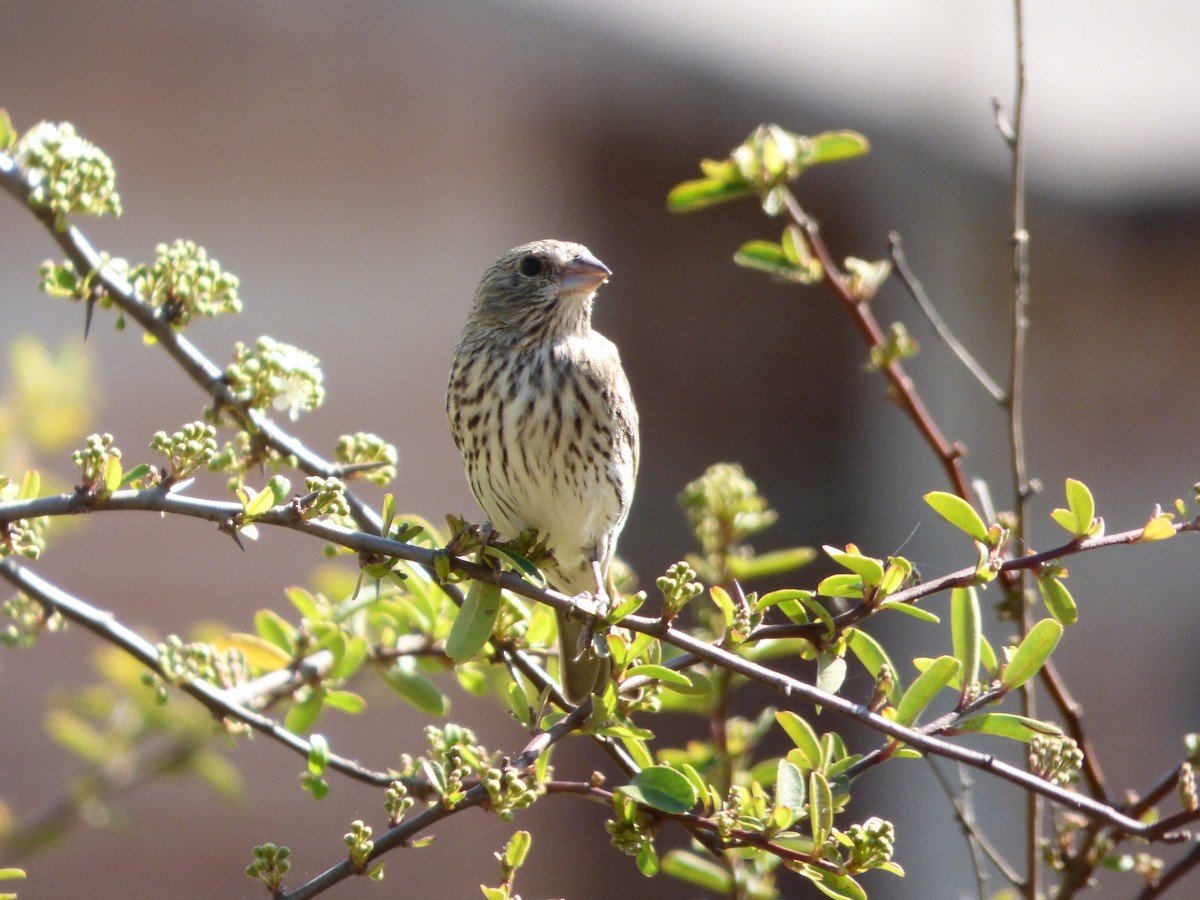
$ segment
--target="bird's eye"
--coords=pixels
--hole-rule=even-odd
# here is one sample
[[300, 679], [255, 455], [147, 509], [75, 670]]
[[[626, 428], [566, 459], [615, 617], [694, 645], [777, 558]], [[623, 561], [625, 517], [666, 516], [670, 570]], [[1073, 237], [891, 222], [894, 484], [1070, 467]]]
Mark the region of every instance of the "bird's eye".
[[529, 277], [534, 277], [542, 273], [544, 268], [544, 260], [539, 256], [535, 254], [530, 254], [523, 257], [519, 264], [519, 270], [522, 275]]

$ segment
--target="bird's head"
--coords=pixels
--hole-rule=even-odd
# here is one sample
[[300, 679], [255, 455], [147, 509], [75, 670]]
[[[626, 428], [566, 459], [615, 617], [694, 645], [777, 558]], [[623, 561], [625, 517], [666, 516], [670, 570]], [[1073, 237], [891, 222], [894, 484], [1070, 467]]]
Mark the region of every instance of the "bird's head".
[[572, 334], [584, 334], [589, 330], [593, 296], [600, 285], [608, 279], [611, 271], [581, 244], [555, 240], [540, 240], [514, 248], [499, 258], [485, 273], [476, 292], [468, 327], [538, 340], [552, 340]]

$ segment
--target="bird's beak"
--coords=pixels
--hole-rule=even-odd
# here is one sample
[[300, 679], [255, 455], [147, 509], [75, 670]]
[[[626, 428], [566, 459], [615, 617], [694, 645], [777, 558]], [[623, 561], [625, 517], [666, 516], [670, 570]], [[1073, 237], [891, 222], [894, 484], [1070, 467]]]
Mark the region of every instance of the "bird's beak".
[[572, 291], [583, 290], [589, 293], [594, 291], [607, 280], [612, 273], [610, 269], [589, 252], [583, 251], [564, 267], [561, 282], [561, 290], [566, 291]]

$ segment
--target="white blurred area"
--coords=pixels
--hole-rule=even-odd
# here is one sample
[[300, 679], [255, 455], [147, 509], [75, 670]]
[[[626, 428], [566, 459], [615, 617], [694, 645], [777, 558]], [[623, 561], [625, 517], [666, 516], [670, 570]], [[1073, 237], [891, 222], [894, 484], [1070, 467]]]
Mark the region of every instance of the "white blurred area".
[[[611, 0], [602, 4], [548, 0], [492, 0], [635, 46], [650, 54], [714, 72], [754, 90], [783, 91], [797, 101], [836, 107], [840, 112], [921, 135], [932, 149], [999, 173], [994, 136], [977, 126], [991, 96], [1011, 106], [1015, 75], [1014, 9], [1010, 2], [844, 0], [830, 3], [763, 0], [748, 3], [678, 0]], [[1032, 186], [1081, 199], [1144, 202], [1149, 196], [1172, 200], [1199, 192], [1200, 100], [1200, 5], [1184, 0], [1137, 3], [1126, 0], [1024, 1], [1028, 83], [1027, 135]]]
[[[886, 399], [849, 322], [825, 292], [777, 285], [730, 262], [741, 241], [776, 237], [781, 227], [747, 202], [679, 218], [665, 212], [665, 192], [767, 120], [802, 133], [852, 127], [872, 140], [868, 157], [807, 172], [795, 188], [837, 257], [882, 258], [893, 228], [945, 319], [997, 378], [1007, 375], [1010, 287], [1008, 154], [993, 125], [992, 96], [1012, 108], [1013, 8], [1002, 0], [655, 2], [219, 0], [83, 4], [62, 0], [0, 2], [0, 100], [21, 130], [41, 119], [70, 121], [114, 158], [125, 211], [121, 220], [80, 223], [101, 249], [138, 261], [157, 243], [192, 238], [240, 277], [244, 314], [195, 324], [187, 335], [219, 362], [262, 333], [313, 351], [324, 363], [328, 401], [293, 430], [324, 454], [342, 432], [373, 430], [399, 445], [398, 506], [438, 522], [445, 513], [477, 514], [446, 426], [442, 401], [448, 361], [480, 272], [506, 248], [545, 235], [585, 242], [616, 274], [598, 295], [596, 325], [619, 345], [642, 415], [643, 461], [635, 504], [620, 548], [646, 584], [692, 548], [674, 497], [712, 461], [740, 460], [781, 515], [759, 547], [857, 543], [871, 555], [905, 554], [928, 578], [974, 562], [971, 546], [937, 522], [920, 495], [948, 485], [914, 428]], [[1049, 518], [1068, 475], [1089, 483], [1111, 532], [1137, 527], [1200, 479], [1200, 324], [1195, 269], [1200, 260], [1200, 6], [1189, 2], [1026, 2], [1032, 303], [1027, 386], [1030, 471], [1046, 488], [1033, 502], [1032, 541], [1039, 550], [1064, 540]], [[230, 754], [247, 775], [246, 802], [233, 809], [192, 783], [161, 781], [121, 799], [131, 821], [122, 829], [79, 829], [53, 852], [26, 861], [30, 897], [84, 896], [254, 897], [262, 891], [242, 875], [253, 845], [270, 840], [293, 848], [294, 885], [340, 859], [349, 820], [383, 821], [380, 793], [333, 777], [331, 795], [317, 805], [296, 786], [303, 759], [258, 738]], [[1114, 794], [1140, 789], [1180, 759], [1182, 732], [1196, 728], [1197, 545], [1184, 539], [1072, 559], [1070, 586], [1082, 611], [1055, 658], [1080, 702]], [[52, 543], [36, 570], [154, 638], [206, 619], [249, 631], [258, 608], [288, 608], [282, 592], [323, 562], [313, 542], [269, 532], [242, 552], [208, 525], [134, 515], [90, 516]], [[392, 853], [385, 884], [345, 883], [328, 897], [477, 896], [478, 884], [499, 881], [492, 857], [516, 826], [534, 831], [533, 860], [517, 882], [523, 897], [695, 897], [665, 876], [648, 882], [606, 840], [603, 808], [553, 797], [509, 827], [478, 812], [453, 818], [430, 849]], [[69, 782], [76, 763], [41, 733], [45, 692], [88, 682], [95, 640], [79, 630], [0, 656], [0, 795], [15, 817], [36, 814]], [[907, 879], [869, 879], [872, 898], [966, 897], [975, 885], [953, 815], [923, 763], [897, 763], [864, 777], [852, 816], [893, 816]], [[129, 462], [149, 459], [150, 436], [197, 418], [205, 398], [158, 351], [99, 311], [88, 342], [103, 399], [92, 429], [112, 432]], [[968, 474], [986, 479], [1000, 509], [1011, 506], [1004, 417], [932, 334], [894, 278], [873, 302], [882, 323], [904, 319], [923, 350], [907, 367], [947, 437], [966, 444]], [[36, 294], [36, 268], [56, 248], [8, 195], [0, 197], [0, 352], [19, 333], [82, 349], [82, 309]], [[319, 723], [335, 750], [381, 768], [421, 749], [424, 717], [371, 690], [369, 721], [332, 714]], [[977, 776], [976, 807], [1003, 849], [1018, 860], [1021, 793]], [[898, 616], [871, 624], [896, 659], [950, 652], [948, 635]], [[526, 737], [495, 707], [457, 699], [451, 718], [476, 725], [490, 747], [519, 750]], [[554, 758], [562, 777], [585, 777], [606, 758], [584, 745]], [[1096, 897], [1130, 897], [1132, 877], [1107, 874]], [[75, 474], [65, 455], [43, 465], [66, 484]], [[748, 715], [775, 698], [750, 693], [737, 710]], [[844, 690], [862, 698], [871, 686], [859, 672]], [[811, 587], [829, 570], [813, 568], [791, 582]], [[224, 497], [221, 478], [194, 491]], [[987, 624], [994, 644], [1007, 638], [1005, 626]], [[664, 828], [663, 851], [682, 839]]]

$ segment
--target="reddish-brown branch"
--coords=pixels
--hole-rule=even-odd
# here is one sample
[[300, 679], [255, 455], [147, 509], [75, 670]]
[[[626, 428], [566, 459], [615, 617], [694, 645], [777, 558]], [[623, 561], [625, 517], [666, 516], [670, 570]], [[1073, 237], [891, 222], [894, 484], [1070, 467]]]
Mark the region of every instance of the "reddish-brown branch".
[[[890, 384], [892, 398], [911, 419], [939, 459], [956, 493], [969, 502], [973, 502], [973, 495], [966, 478], [961, 461], [965, 451], [961, 444], [949, 442], [944, 436], [919, 395], [913, 382], [899, 361], [891, 359], [880, 368]], [[888, 340], [868, 304], [855, 297], [824, 242], [817, 224], [802, 208], [790, 191], [784, 191], [787, 212], [795, 224], [802, 229], [811, 248], [823, 267], [825, 282], [845, 308], [871, 349], [882, 349]]]

